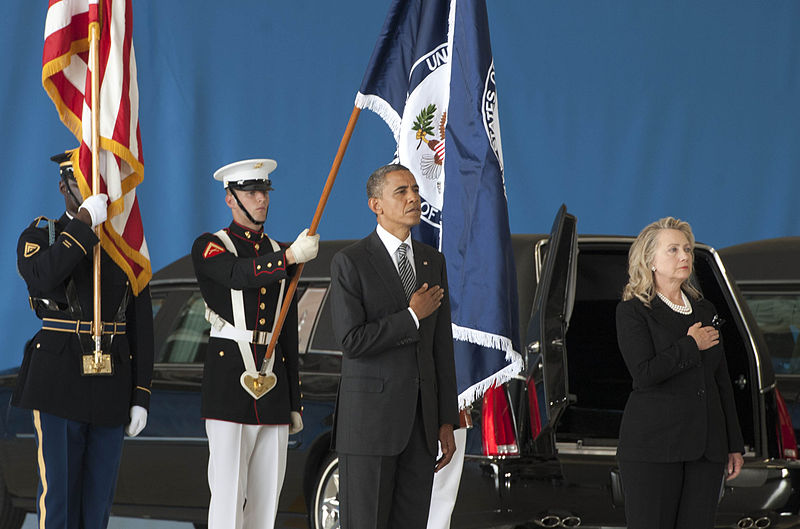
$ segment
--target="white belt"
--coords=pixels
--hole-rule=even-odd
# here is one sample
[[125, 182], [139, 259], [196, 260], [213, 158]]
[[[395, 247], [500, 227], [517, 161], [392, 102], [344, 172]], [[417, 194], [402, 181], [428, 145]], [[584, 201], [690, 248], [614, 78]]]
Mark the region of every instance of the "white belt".
[[272, 333], [267, 331], [241, 329], [234, 326], [225, 320], [208, 307], [206, 307], [206, 320], [212, 323], [210, 331], [210, 337], [229, 339], [238, 342], [246, 342], [259, 345], [268, 345], [271, 339]]

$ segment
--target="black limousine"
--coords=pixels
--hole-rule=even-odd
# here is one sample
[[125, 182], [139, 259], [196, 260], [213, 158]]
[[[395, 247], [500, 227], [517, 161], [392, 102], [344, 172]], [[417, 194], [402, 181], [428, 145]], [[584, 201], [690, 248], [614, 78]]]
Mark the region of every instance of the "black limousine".
[[779, 388], [786, 401], [796, 434], [800, 434], [800, 359], [800, 262], [800, 237], [784, 237], [749, 242], [721, 249], [719, 253], [728, 272], [735, 281], [756, 321], [767, 345]]
[[[550, 235], [517, 235], [513, 236], [526, 369], [504, 386], [492, 390], [471, 409], [474, 426], [468, 433], [466, 460], [452, 527], [465, 529], [483, 527], [625, 527], [622, 488], [615, 461], [618, 430], [631, 382], [617, 346], [614, 315], [626, 277], [627, 253], [632, 237], [576, 236], [576, 219], [562, 207]], [[113, 511], [117, 515], [191, 521], [200, 528], [205, 523], [209, 496], [206, 475], [208, 448], [200, 412], [202, 365], [209, 327], [188, 256], [160, 270], [152, 280], [156, 342], [156, 359], [149, 424], [138, 438], [126, 438]], [[727, 275], [715, 250], [698, 243], [695, 262], [698, 286], [728, 323], [721, 329], [746, 447], [745, 466], [740, 476], [724, 485], [716, 527], [785, 528], [800, 526], [800, 464], [790, 418], [779, 392], [764, 339], [739, 290]], [[300, 348], [305, 430], [291, 437], [288, 466], [279, 508], [279, 526], [338, 529], [338, 476], [336, 455], [330, 451], [331, 422], [341, 363], [341, 351], [333, 336], [328, 298], [330, 258], [349, 241], [322, 242], [318, 258], [307, 264], [298, 291]], [[5, 410], [0, 421], [0, 529], [18, 529], [26, 512], [33, 511], [37, 480], [35, 468], [35, 445], [29, 413], [7, 405], [16, 380], [14, 370], [0, 377], [0, 405]]]

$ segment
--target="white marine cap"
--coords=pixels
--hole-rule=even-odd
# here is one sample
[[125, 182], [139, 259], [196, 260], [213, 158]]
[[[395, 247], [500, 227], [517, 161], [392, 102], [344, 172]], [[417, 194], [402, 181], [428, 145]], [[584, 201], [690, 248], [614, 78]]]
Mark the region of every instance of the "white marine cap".
[[271, 181], [268, 176], [277, 166], [277, 162], [272, 159], [249, 159], [235, 162], [224, 166], [216, 171], [213, 175], [215, 179], [224, 183], [224, 187], [227, 188], [231, 185], [235, 188], [240, 189], [254, 185], [263, 189], [262, 181], [266, 183], [266, 190], [272, 190]]

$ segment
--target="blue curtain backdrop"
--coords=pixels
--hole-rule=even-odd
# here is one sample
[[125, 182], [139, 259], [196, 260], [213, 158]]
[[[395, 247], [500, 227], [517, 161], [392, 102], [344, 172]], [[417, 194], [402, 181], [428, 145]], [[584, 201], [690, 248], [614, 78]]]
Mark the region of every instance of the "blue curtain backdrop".
[[[499, 100], [507, 188], [512, 232], [542, 232], [548, 229], [559, 204], [565, 201], [584, 233], [636, 234], [646, 223], [668, 214], [691, 221], [698, 239], [719, 247], [755, 239], [800, 234], [796, 205], [800, 191], [800, 3], [793, 1], [590, 1], [488, 0]], [[267, 230], [277, 239], [292, 240], [310, 221], [388, 6], [388, 1], [298, 1], [134, 0], [134, 36], [141, 97], [140, 117], [146, 177], [138, 192], [154, 271], [187, 253], [196, 235], [227, 225], [231, 216], [210, 174], [219, 166], [241, 158], [269, 156], [278, 160]], [[0, 41], [0, 141], [4, 158], [0, 266], [4, 285], [0, 308], [0, 327], [5, 338], [0, 367], [18, 365], [25, 340], [35, 332], [38, 322], [28, 308], [25, 286], [14, 270], [17, 235], [38, 215], [57, 217], [64, 209], [50, 155], [75, 145], [41, 86], [41, 49], [47, 1], [7, 1]], [[366, 208], [364, 182], [370, 171], [393, 157], [393, 139], [377, 116], [363, 112], [320, 227], [323, 238], [358, 238], [371, 230], [375, 219]]]

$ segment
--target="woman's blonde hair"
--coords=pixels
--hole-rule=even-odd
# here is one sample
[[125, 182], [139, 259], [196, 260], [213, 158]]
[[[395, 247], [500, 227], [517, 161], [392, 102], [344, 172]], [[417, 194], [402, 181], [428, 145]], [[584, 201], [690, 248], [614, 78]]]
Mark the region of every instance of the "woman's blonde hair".
[[[658, 236], [661, 231], [667, 229], [674, 229], [682, 232], [686, 237], [693, 253], [695, 245], [695, 240], [690, 226], [687, 222], [671, 217], [665, 217], [646, 226], [640, 233], [630, 247], [628, 258], [628, 282], [623, 291], [622, 300], [628, 300], [636, 297], [649, 307], [652, 300], [656, 295], [654, 280], [654, 274], [651, 267], [657, 246]], [[692, 265], [692, 273], [689, 279], [681, 285], [682, 290], [695, 299], [701, 299], [701, 293], [690, 283], [694, 273], [693, 258]]]

